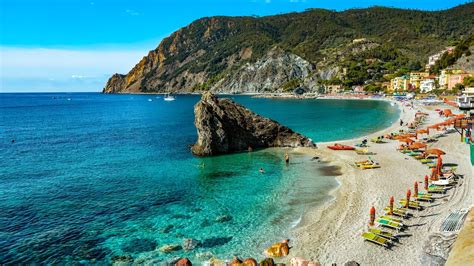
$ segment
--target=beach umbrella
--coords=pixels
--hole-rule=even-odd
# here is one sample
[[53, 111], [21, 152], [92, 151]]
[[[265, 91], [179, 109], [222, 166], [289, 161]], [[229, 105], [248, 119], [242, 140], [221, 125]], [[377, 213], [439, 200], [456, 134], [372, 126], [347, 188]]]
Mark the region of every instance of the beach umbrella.
[[394, 198], [392, 195], [389, 200], [389, 213], [387, 214], [391, 215], [393, 214], [394, 202]]
[[375, 218], [375, 208], [373, 205], [370, 210], [370, 219], [369, 224], [370, 226], [374, 226]]
[[437, 164], [436, 168], [437, 170], [437, 174], [440, 176], [441, 175], [442, 161], [441, 155], [438, 155]]
[[443, 151], [439, 149], [434, 148], [432, 149], [426, 150], [425, 153], [428, 154], [433, 154], [439, 156], [447, 154]]
[[452, 115], [452, 111], [449, 109], [444, 109], [443, 113], [444, 113], [446, 117], [447, 117], [451, 115]]
[[404, 139], [399, 139], [400, 142], [404, 142], [408, 144], [414, 143], [415, 141], [409, 138], [402, 138]]
[[437, 174], [437, 170], [436, 168], [432, 168], [431, 179], [433, 181], [439, 180], [438, 179]]
[[414, 196], [415, 198], [418, 197], [418, 184], [416, 180], [414, 183]]
[[411, 195], [411, 191], [409, 188], [406, 195], [406, 201], [405, 208], [408, 208], [409, 206], [410, 199]]
[[425, 175], [424, 180], [424, 186], [425, 190], [428, 190], [428, 175]]
[[412, 150], [424, 148], [428, 147], [426, 146], [428, 145], [419, 142], [415, 142], [411, 144], [408, 148]]

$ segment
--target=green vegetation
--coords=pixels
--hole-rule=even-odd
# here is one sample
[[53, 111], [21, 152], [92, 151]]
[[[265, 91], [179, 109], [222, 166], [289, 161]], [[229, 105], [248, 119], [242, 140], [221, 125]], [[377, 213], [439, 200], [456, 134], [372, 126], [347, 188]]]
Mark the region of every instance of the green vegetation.
[[455, 47], [453, 53], [445, 52], [441, 57], [430, 70], [430, 72], [435, 73], [439, 73], [440, 71], [441, 70], [446, 68], [452, 65], [460, 58], [464, 55], [468, 56], [472, 54], [471, 53], [469, 47], [474, 45], [474, 35], [470, 35], [467, 37], [458, 44]]
[[[145, 64], [153, 70], [143, 78], [142, 87], [146, 88], [148, 81], [167, 81], [178, 79], [181, 73], [203, 73], [209, 80], [193, 89], [205, 90], [226, 72], [230, 73], [243, 64], [257, 61], [272, 48], [276, 46], [299, 56], [315, 65], [338, 66], [346, 69], [346, 75], [322, 83], [350, 86], [374, 84], [385, 80], [390, 74], [401, 75], [412, 70], [419, 70], [426, 61], [427, 56], [439, 51], [464, 36], [472, 36], [474, 32], [474, 2], [447, 10], [430, 12], [425, 11], [375, 7], [363, 9], [352, 9], [340, 12], [320, 9], [309, 9], [304, 12], [262, 17], [210, 17], [197, 20], [164, 39], [160, 45], [151, 55], [165, 59], [162, 70], [158, 71], [156, 63], [148, 60]], [[362, 49], [356, 48], [360, 43], [352, 41], [362, 38], [372, 46]], [[466, 53], [463, 41], [459, 44], [454, 56]], [[289, 90], [295, 86], [298, 81], [289, 81], [284, 90]], [[452, 63], [452, 58], [444, 58], [440, 64]], [[178, 84], [185, 86], [187, 81], [177, 80]], [[464, 39], [472, 41], [472, 37]], [[356, 49], [351, 51], [353, 45]]]
[[283, 85], [283, 91], [286, 92], [291, 92], [295, 89], [299, 87], [302, 81], [299, 79], [292, 79]]
[[474, 87], [474, 77], [465, 77], [464, 80], [463, 85], [466, 87]]

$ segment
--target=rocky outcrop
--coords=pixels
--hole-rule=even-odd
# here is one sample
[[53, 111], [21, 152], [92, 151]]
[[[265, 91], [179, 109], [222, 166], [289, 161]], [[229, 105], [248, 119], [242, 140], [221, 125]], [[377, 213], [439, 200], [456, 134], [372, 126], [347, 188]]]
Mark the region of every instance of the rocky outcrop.
[[197, 143], [192, 146], [192, 153], [198, 156], [209, 156], [228, 153], [238, 152], [246, 150], [250, 147], [253, 149], [257, 148], [276, 147], [316, 147], [311, 140], [274, 121], [256, 114], [243, 106], [234, 102], [229, 99], [219, 99], [209, 92], [204, 94], [199, 102], [195, 105], [195, 124], [197, 129], [198, 137]]
[[263, 57], [254, 63], [248, 63], [233, 73], [227, 76], [215, 84], [211, 90], [220, 93], [249, 93], [272, 92], [282, 92], [286, 83], [292, 80], [302, 81], [307, 78], [314, 69], [313, 65], [297, 55], [284, 51], [277, 47], [276, 46]]

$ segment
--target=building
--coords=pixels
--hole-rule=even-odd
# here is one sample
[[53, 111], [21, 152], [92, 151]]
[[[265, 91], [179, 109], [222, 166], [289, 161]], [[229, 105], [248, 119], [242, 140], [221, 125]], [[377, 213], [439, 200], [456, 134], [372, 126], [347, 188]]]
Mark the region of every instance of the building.
[[411, 72], [409, 75], [409, 84], [411, 84], [410, 88], [411, 87], [413, 89], [419, 89], [421, 81], [429, 76], [429, 73], [427, 72]]
[[464, 82], [464, 78], [468, 77], [473, 76], [473, 73], [467, 73], [466, 71], [457, 69], [451, 69], [449, 70], [443, 70], [441, 71], [441, 75], [439, 77], [439, 84], [441, 89], [450, 90], [452, 90], [457, 84], [461, 84]]
[[450, 54], [453, 52], [455, 47], [447, 47], [446, 49], [438, 53], [428, 57], [428, 62], [425, 67], [425, 70], [428, 71], [429, 71], [431, 67], [435, 65], [436, 61], [438, 61], [445, 52], [447, 52]]
[[402, 92], [408, 90], [409, 80], [409, 76], [407, 75], [402, 75], [404, 76], [393, 78], [391, 81], [389, 90], [392, 92]]
[[431, 78], [426, 78], [428, 79], [424, 79], [420, 82], [420, 86], [419, 88], [422, 93], [426, 93], [431, 91], [435, 89], [436, 87], [435, 83], [435, 79]]
[[353, 92], [356, 93], [363, 93], [365, 92], [363, 87], [361, 86], [356, 86], [353, 88]]

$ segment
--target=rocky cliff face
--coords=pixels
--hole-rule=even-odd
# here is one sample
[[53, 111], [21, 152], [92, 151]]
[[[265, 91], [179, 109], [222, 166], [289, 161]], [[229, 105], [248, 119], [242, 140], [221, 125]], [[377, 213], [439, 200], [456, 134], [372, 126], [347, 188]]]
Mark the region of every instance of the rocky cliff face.
[[222, 93], [248, 93], [271, 92], [281, 92], [284, 88], [286, 83], [292, 80], [303, 80], [307, 78], [314, 69], [312, 64], [298, 56], [275, 47], [271, 50], [263, 57], [254, 63], [248, 63], [231, 74], [229, 74], [212, 86], [211, 91]]
[[192, 147], [193, 154], [200, 156], [208, 156], [243, 151], [248, 149], [248, 147], [254, 148], [279, 147], [315, 147], [311, 140], [276, 122], [258, 115], [241, 105], [234, 102], [229, 99], [219, 99], [208, 91], [195, 106], [195, 123], [198, 134], [198, 140]]

